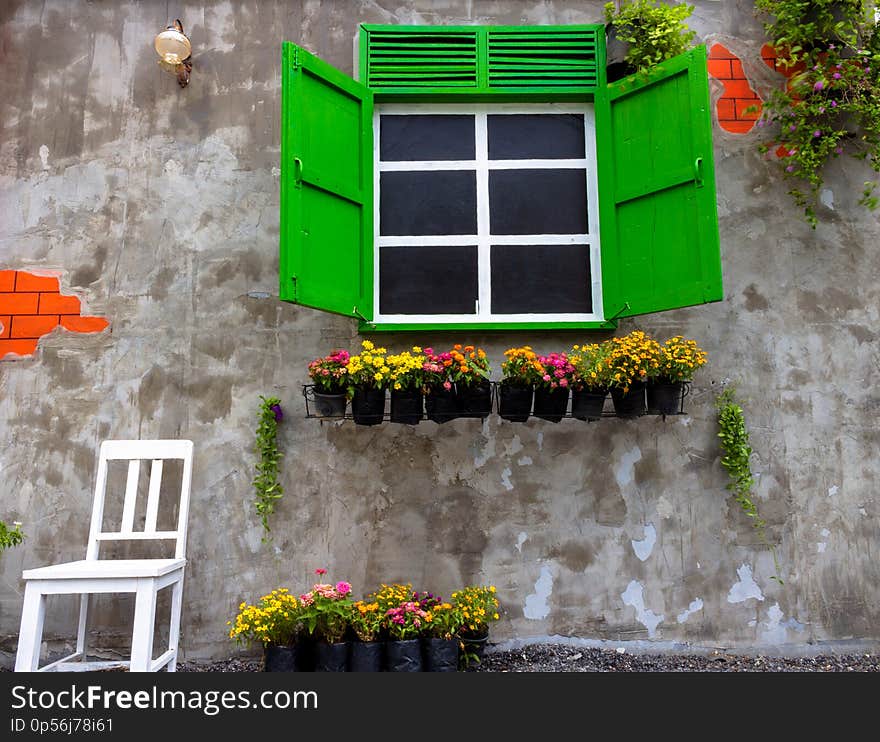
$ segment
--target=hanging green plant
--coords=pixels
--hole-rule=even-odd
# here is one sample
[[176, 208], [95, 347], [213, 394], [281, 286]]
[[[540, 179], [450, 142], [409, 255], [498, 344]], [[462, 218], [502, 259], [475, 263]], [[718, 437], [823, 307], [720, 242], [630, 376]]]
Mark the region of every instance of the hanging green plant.
[[[777, 66], [787, 71], [788, 81], [784, 89], [775, 91], [765, 103], [759, 126], [769, 126], [769, 136], [758, 146], [762, 154], [774, 153], [795, 204], [802, 209], [807, 221], [814, 229], [818, 222], [816, 212], [825, 178], [825, 170], [828, 162], [845, 154], [866, 161], [874, 171], [880, 171], [880, 38], [866, 3], [857, 0], [756, 0], [756, 8], [770, 18], [764, 25], [769, 40], [777, 55]], [[873, 210], [879, 203], [875, 194], [876, 180], [859, 183], [861, 205]]]
[[752, 452], [742, 407], [736, 402], [734, 388], [727, 387], [716, 399], [718, 414], [719, 436], [723, 453], [721, 463], [731, 479], [726, 486], [742, 509], [746, 516], [752, 519], [752, 524], [762, 542], [771, 552], [777, 574], [770, 577], [780, 584], [784, 584], [782, 579], [778, 576], [780, 569], [775, 549], [766, 538], [766, 523], [759, 515], [752, 493], [754, 478], [750, 468], [750, 459]]
[[4, 521], [0, 520], [0, 552], [21, 544], [24, 538], [21, 528], [22, 524], [18, 521], [13, 522], [11, 529]]
[[253, 482], [256, 494], [255, 506], [265, 532], [263, 542], [268, 541], [271, 533], [269, 518], [274, 511], [276, 503], [283, 496], [283, 486], [278, 482], [279, 461], [282, 456], [277, 446], [277, 433], [278, 425], [284, 417], [278, 397], [261, 397], [258, 416], [258, 424], [256, 432], [255, 451], [259, 458], [256, 464], [256, 476]]

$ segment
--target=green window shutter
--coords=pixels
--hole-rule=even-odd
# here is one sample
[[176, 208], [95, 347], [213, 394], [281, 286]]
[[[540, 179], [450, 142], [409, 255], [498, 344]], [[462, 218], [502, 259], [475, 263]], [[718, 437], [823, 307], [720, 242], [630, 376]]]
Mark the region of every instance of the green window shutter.
[[599, 60], [604, 58], [604, 26], [594, 24], [565, 26], [418, 26], [362, 25], [360, 38], [362, 79], [376, 94], [465, 96], [474, 94], [489, 95], [507, 95], [558, 94], [581, 95], [592, 92], [600, 85], [604, 72]]
[[647, 75], [634, 75], [607, 86], [607, 94], [596, 104], [600, 203], [603, 304], [606, 319], [637, 315], [716, 301], [723, 299], [705, 46], [700, 46], [663, 64]]
[[372, 319], [372, 188], [372, 123], [373, 101], [371, 91], [300, 47], [285, 41], [283, 45], [281, 164], [280, 271], [280, 299], [367, 320]]

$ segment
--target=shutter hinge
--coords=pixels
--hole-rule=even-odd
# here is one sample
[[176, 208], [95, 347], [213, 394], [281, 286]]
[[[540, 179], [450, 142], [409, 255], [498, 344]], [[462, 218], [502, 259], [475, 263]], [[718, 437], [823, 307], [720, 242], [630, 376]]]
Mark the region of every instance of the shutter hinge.
[[353, 315], [365, 322], [369, 322], [368, 318], [367, 318], [361, 313], [359, 311], [357, 306], [354, 306], [352, 310]]
[[292, 57], [290, 61], [291, 65], [294, 70], [298, 69], [301, 65], [300, 59], [299, 48], [294, 46]]
[[292, 277], [291, 275], [292, 289], [292, 296], [294, 301], [296, 301], [298, 297], [298, 285], [297, 278], [294, 274]]
[[626, 310], [630, 309], [630, 305], [629, 302], [625, 302], [623, 306], [611, 317], [606, 319], [605, 321], [608, 322], [615, 320]]

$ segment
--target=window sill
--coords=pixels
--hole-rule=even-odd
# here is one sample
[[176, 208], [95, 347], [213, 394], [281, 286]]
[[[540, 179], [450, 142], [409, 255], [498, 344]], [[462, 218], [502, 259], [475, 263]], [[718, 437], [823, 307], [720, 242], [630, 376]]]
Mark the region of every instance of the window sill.
[[511, 323], [497, 322], [465, 322], [443, 323], [377, 323], [364, 321], [359, 323], [359, 333], [366, 333], [412, 331], [436, 331], [487, 330], [504, 331], [527, 330], [614, 330], [618, 327], [616, 319], [603, 321], [577, 322], [515, 322]]

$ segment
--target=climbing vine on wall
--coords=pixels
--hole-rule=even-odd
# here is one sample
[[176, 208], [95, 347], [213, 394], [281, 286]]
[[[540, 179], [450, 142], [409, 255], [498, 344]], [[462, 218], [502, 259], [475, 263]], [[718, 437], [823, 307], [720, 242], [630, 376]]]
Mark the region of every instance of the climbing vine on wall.
[[730, 480], [726, 486], [742, 509], [746, 516], [750, 518], [759, 537], [772, 554], [777, 574], [770, 577], [781, 584], [785, 584], [778, 575], [780, 571], [776, 551], [766, 538], [766, 522], [760, 516], [753, 498], [754, 477], [749, 464], [752, 450], [742, 408], [736, 401], [734, 388], [727, 387], [716, 399], [716, 405], [718, 412], [719, 436], [723, 453], [721, 464], [728, 473]]
[[267, 541], [270, 535], [269, 517], [273, 514], [277, 501], [283, 496], [283, 486], [278, 482], [279, 461], [282, 456], [277, 445], [277, 433], [278, 425], [283, 418], [283, 414], [278, 397], [260, 397], [261, 401], [258, 414], [258, 424], [256, 432], [255, 451], [259, 458], [256, 464], [256, 476], [253, 482], [256, 497], [255, 506], [265, 532], [263, 542]]

